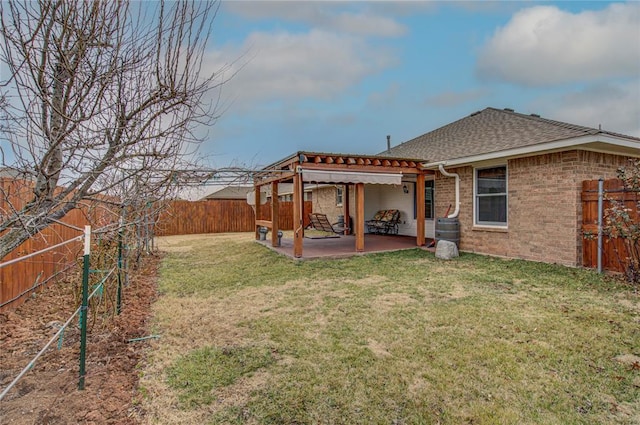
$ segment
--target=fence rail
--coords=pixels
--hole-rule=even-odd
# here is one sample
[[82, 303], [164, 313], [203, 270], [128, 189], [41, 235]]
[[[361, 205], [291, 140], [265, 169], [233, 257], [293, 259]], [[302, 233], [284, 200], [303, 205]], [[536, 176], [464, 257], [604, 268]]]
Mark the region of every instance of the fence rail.
[[[0, 394], [0, 401], [14, 388], [18, 381], [32, 369], [35, 363], [51, 346], [57, 340], [61, 348], [64, 330], [68, 328], [74, 318], [79, 315], [79, 325], [81, 330], [79, 364], [79, 380], [78, 389], [83, 390], [85, 385], [86, 365], [87, 319], [89, 311], [89, 302], [97, 293], [100, 298], [104, 294], [105, 283], [114, 272], [120, 274], [122, 263], [119, 252], [118, 262], [109, 271], [103, 270], [95, 270], [93, 271], [107, 274], [97, 283], [89, 293], [90, 268], [92, 239], [91, 226], [86, 226], [82, 235], [63, 242], [53, 247], [45, 248], [38, 252], [5, 262], [0, 263], [0, 269], [14, 265], [18, 262], [24, 262], [35, 255], [46, 253], [60, 246], [71, 244], [82, 240], [84, 247], [82, 270], [82, 303], [48, 341], [27, 364]], [[118, 304], [118, 314], [121, 309]]]
[[[253, 207], [247, 204], [246, 200], [208, 200], [206, 201], [171, 201], [162, 210], [156, 224], [155, 235], [160, 236], [166, 236], [188, 234], [238, 232], [249, 232], [255, 230], [255, 215]], [[293, 202], [280, 202], [279, 213], [279, 228], [283, 230], [293, 230]], [[259, 215], [261, 219], [269, 220], [271, 216], [270, 204], [260, 205]], [[304, 205], [305, 217], [312, 211], [312, 201], [305, 201]]]
[[[583, 181], [581, 197], [582, 201], [582, 229], [583, 233], [582, 248], [582, 266], [589, 268], [596, 268], [598, 255], [597, 237], [598, 231], [598, 179], [597, 180]], [[637, 205], [640, 200], [640, 194], [625, 189], [622, 181], [618, 179], [610, 179], [603, 182], [604, 191], [603, 210], [606, 218], [606, 210], [611, 207], [613, 201], [622, 202], [628, 210], [632, 219], [640, 220], [640, 212]], [[617, 272], [623, 271], [619, 258], [620, 253], [624, 253], [624, 242], [616, 238], [605, 238], [602, 247], [602, 269]]]

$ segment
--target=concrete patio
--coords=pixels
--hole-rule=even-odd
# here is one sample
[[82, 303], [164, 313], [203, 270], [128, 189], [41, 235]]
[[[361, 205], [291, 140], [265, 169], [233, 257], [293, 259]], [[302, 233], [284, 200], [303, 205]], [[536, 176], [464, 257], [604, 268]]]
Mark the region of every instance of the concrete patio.
[[[357, 255], [362, 255], [370, 253], [395, 251], [402, 250], [420, 248], [416, 246], [416, 239], [412, 236], [388, 235], [365, 234], [364, 252], [358, 253], [355, 247], [355, 238], [353, 235], [343, 236], [319, 237], [320, 236], [305, 237], [303, 242], [304, 248], [302, 260], [324, 258], [344, 258]], [[285, 233], [281, 241], [281, 246], [277, 247], [271, 246], [270, 237], [266, 240], [257, 242], [281, 254], [291, 258], [295, 258], [293, 254], [293, 238]], [[431, 244], [432, 240], [427, 238], [426, 244], [422, 249], [435, 251], [435, 248], [426, 248]]]

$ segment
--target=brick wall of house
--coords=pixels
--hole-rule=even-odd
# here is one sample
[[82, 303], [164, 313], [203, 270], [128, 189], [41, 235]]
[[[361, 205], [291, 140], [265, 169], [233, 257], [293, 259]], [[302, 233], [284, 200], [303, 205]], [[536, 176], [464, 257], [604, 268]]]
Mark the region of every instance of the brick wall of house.
[[[460, 249], [467, 251], [570, 265], [580, 265], [582, 250], [580, 191], [582, 180], [615, 177], [617, 168], [627, 164], [629, 158], [608, 154], [574, 150], [511, 160], [507, 163], [508, 187], [508, 230], [473, 226], [473, 167], [465, 167], [446, 170], [459, 173], [461, 177], [460, 193], [461, 197], [460, 219], [461, 237]], [[454, 204], [454, 180], [438, 173], [436, 177], [436, 216], [442, 217], [449, 204]]]
[[509, 161], [508, 168], [509, 226], [509, 244], [510, 256], [529, 259], [537, 261], [556, 262], [569, 265], [577, 265], [576, 256], [576, 225], [579, 196], [575, 168], [578, 155], [577, 150], [518, 159]]
[[[336, 205], [336, 187], [332, 185], [333, 186], [322, 186], [313, 191], [313, 203], [314, 213], [326, 214], [331, 223], [336, 223], [339, 215], [343, 215], [344, 213], [343, 206]], [[350, 200], [351, 216], [355, 218], [355, 189], [352, 185], [349, 191]]]

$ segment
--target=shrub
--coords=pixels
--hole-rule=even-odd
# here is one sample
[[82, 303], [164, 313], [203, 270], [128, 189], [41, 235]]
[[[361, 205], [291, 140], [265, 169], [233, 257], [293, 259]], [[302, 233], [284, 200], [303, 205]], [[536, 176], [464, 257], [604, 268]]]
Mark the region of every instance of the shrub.
[[640, 178], [640, 160], [634, 158], [627, 167], [623, 167], [618, 170], [618, 178], [622, 180], [625, 192], [635, 195], [635, 200], [629, 205], [629, 200], [609, 199], [610, 205], [605, 212], [603, 233], [611, 238], [618, 238], [622, 243], [622, 250], [614, 244], [614, 251], [628, 281], [636, 286], [640, 286]]

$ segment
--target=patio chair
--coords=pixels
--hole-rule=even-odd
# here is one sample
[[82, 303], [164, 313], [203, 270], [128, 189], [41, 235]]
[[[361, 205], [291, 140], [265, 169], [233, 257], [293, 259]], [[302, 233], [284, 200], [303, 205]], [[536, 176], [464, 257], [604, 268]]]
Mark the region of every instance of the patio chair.
[[333, 234], [325, 237], [337, 237], [344, 233], [344, 228], [336, 227], [330, 223], [326, 215], [327, 214], [314, 213], [310, 213], [309, 216], [310, 223], [310, 227], [311, 227], [317, 230]]
[[365, 222], [369, 233], [382, 234], [398, 234], [400, 218], [400, 211], [396, 209], [390, 209], [388, 210], [381, 210], [376, 213], [372, 219]]

